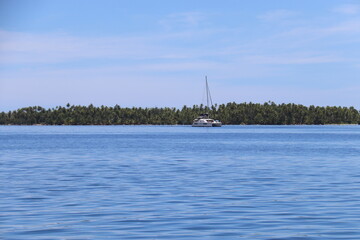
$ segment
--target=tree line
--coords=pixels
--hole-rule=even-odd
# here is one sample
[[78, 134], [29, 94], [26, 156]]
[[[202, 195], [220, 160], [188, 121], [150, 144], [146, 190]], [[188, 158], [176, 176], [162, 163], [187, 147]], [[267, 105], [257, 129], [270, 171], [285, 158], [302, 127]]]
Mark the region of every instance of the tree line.
[[53, 108], [46, 109], [39, 106], [27, 107], [12, 111], [0, 113], [0, 125], [33, 125], [37, 124], [46, 125], [138, 125], [142, 124], [165, 125], [171, 125], [175, 124], [184, 125], [191, 124], [194, 119], [201, 113], [209, 113], [211, 118], [218, 119], [224, 124], [244, 124], [249, 125], [253, 124], [268, 125], [285, 125], [304, 124], [308, 125], [313, 124], [317, 125], [328, 124], [360, 124], [360, 114], [358, 110], [353, 107], [343, 107], [329, 106], [325, 107], [313, 106], [306, 106], [298, 104], [276, 104], [273, 102], [266, 102], [262, 104], [256, 103], [237, 103], [236, 102], [212, 106], [210, 109], [202, 105], [195, 105], [191, 107], [185, 106], [180, 109], [167, 107], [161, 108], [121, 107], [118, 105], [111, 107], [104, 106], [96, 107], [92, 105], [87, 106], [73, 105], [68, 104], [64, 107], [60, 106]]

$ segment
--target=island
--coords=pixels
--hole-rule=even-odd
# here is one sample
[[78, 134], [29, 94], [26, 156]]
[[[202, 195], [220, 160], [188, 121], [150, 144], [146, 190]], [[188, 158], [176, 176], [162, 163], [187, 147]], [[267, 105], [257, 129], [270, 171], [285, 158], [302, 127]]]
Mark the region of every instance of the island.
[[27, 107], [7, 112], [0, 112], [0, 124], [3, 125], [190, 125], [193, 121], [195, 117], [204, 112], [209, 113], [213, 118], [221, 120], [224, 125], [237, 125], [241, 124], [248, 125], [314, 125], [337, 124], [360, 124], [360, 115], [359, 111], [353, 107], [329, 106], [305, 106], [300, 104], [288, 103], [277, 104], [273, 102], [257, 103], [248, 102], [240, 103], [231, 102], [226, 104], [215, 105], [210, 108], [203, 105], [195, 105], [191, 107], [185, 106], [178, 108], [165, 107], [161, 108], [123, 107], [116, 105], [112, 107], [104, 106], [95, 106], [91, 104], [87, 106], [73, 105], [60, 106], [46, 109], [40, 106]]

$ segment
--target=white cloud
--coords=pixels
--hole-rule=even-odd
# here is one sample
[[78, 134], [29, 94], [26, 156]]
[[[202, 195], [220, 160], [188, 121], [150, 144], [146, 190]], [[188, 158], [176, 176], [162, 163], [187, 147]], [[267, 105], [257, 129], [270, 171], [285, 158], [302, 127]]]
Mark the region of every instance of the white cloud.
[[333, 26], [326, 28], [322, 29], [322, 32], [327, 33], [349, 33], [359, 33], [360, 31], [360, 19], [354, 19], [354, 20], [343, 22]]
[[339, 57], [326, 55], [320, 55], [309, 53], [307, 54], [299, 54], [277, 55], [272, 55], [268, 56], [264, 55], [256, 56], [250, 56], [246, 57], [249, 62], [256, 64], [281, 64], [279, 65], [286, 64], [311, 64], [326, 63], [341, 62], [346, 60], [344, 59]]
[[296, 16], [300, 13], [297, 12], [284, 9], [278, 9], [280, 10], [276, 10], [270, 11], [262, 15], [258, 16], [259, 19], [266, 21], [279, 21], [291, 18], [292, 17]]
[[200, 26], [203, 21], [205, 21], [206, 17], [203, 13], [197, 12], [185, 12], [181, 13], [177, 13], [171, 14], [167, 16], [163, 19], [159, 21], [159, 24], [165, 28], [167, 30], [172, 30], [181, 28], [185, 29], [190, 28], [194, 28]]
[[334, 11], [340, 13], [350, 15], [358, 14], [360, 11], [360, 5], [351, 4], [347, 4], [345, 5], [339, 6], [334, 9]]
[[[311, 43], [316, 44], [320, 47], [325, 43], [327, 44], [331, 43], [337, 45], [344, 44], [352, 42], [360, 42], [360, 19], [351, 19], [353, 20], [344, 21], [336, 23], [319, 26], [304, 26], [291, 29], [276, 36], [275, 39], [278, 40], [280, 39], [288, 41], [287, 45], [292, 45], [296, 44], [301, 46], [302, 45]], [[347, 49], [345, 44], [344, 46], [344, 50]]]
[[64, 34], [54, 33], [42, 34], [0, 31], [0, 64], [39, 63], [56, 63], [84, 59], [102, 59], [135, 60], [163, 59], [172, 60], [191, 58], [195, 56], [200, 57], [204, 54], [201, 49], [183, 48], [176, 43], [185, 39], [190, 40], [193, 42], [197, 39], [201, 40], [206, 36], [216, 34], [217, 30], [205, 30], [199, 31], [184, 31], [165, 33], [157, 33], [139, 36], [105, 37], [81, 37]]
[[144, 40], [130, 37], [94, 38], [76, 37], [64, 34], [40, 34], [18, 33], [0, 31], [0, 63], [4, 64], [11, 63], [47, 63], [62, 62], [70, 60], [98, 58], [134, 58], [147, 57], [149, 52], [156, 52], [155, 46], [151, 44], [144, 44]]

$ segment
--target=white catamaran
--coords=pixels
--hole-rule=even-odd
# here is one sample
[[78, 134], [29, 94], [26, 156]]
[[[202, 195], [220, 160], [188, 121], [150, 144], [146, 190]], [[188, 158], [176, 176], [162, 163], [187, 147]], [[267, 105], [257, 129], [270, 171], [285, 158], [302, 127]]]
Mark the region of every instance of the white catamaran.
[[[202, 113], [204, 114], [200, 114], [200, 116], [195, 119], [194, 120], [192, 126], [195, 127], [221, 127], [222, 125], [222, 124], [219, 120], [215, 120], [210, 118], [208, 113]], [[207, 106], [207, 110], [209, 110], [210, 109], [209, 104], [209, 99], [212, 107], [213, 105], [212, 100], [207, 80], [207, 76], [205, 76], [206, 84], [206, 88]]]

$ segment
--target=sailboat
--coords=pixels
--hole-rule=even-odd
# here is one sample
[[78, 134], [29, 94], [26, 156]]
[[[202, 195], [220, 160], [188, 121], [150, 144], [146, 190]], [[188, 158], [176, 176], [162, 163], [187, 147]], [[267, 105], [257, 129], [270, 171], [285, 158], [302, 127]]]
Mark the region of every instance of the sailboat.
[[[215, 120], [210, 118], [208, 113], [202, 113], [204, 114], [200, 114], [200, 116], [193, 120], [192, 127], [221, 127], [222, 125], [222, 124], [219, 120]], [[205, 76], [206, 88], [207, 106], [207, 110], [209, 110], [210, 109], [209, 104], [210, 101], [211, 105], [212, 107], [213, 105], [212, 100], [210, 92], [208, 85], [207, 76]]]

